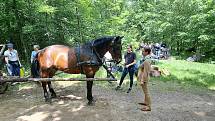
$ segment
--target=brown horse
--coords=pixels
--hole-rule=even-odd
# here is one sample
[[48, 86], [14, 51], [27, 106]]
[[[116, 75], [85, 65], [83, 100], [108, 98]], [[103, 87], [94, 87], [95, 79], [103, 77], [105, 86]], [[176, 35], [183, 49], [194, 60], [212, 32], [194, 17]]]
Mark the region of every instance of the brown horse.
[[[33, 61], [40, 67], [36, 67], [37, 70], [38, 68], [38, 75], [32, 75], [35, 77], [48, 78], [52, 78], [55, 74], [57, 70], [63, 71], [63, 72], [71, 74], [77, 74], [81, 73], [86, 75], [87, 78], [94, 78], [95, 73], [99, 70], [99, 67], [103, 65], [103, 63], [102, 59], [108, 50], [111, 54], [116, 63], [119, 63], [121, 60], [121, 39], [124, 37], [116, 36], [112, 36], [110, 37], [103, 37], [92, 41], [75, 48], [70, 48], [66, 46], [60, 45], [55, 45], [49, 46], [40, 51], [37, 56], [37, 61]], [[56, 97], [56, 94], [51, 84], [51, 82], [42, 82], [42, 88], [43, 86], [45, 100], [48, 101], [52, 98]], [[87, 94], [88, 104], [92, 104], [94, 102], [92, 94], [92, 89], [93, 81], [87, 81]], [[46, 89], [47, 85], [51, 94], [51, 98], [50, 98], [49, 94]]]

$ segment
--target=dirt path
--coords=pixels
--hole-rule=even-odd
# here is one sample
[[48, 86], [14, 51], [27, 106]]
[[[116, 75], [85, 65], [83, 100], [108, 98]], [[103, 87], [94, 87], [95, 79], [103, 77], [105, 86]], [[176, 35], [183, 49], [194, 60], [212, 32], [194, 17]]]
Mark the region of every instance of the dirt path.
[[116, 92], [113, 88], [115, 86], [103, 87], [95, 84], [93, 88], [93, 94], [97, 101], [95, 106], [87, 106], [86, 103], [87, 103], [85, 90], [85, 84], [81, 83], [76, 84], [68, 83], [66, 84], [56, 84], [57, 88], [57, 94], [60, 95], [57, 99], [53, 100], [52, 104], [46, 104], [43, 99], [41, 87], [36, 86], [38, 85], [33, 85], [33, 87], [25, 86], [20, 89], [22, 90], [12, 89], [15, 91], [9, 91], [5, 94], [0, 96], [0, 121], [215, 121], [215, 92], [210, 91], [202, 89], [194, 88], [192, 86], [192, 90], [188, 87], [185, 88], [179, 85], [173, 83], [153, 82], [150, 83], [150, 90], [152, 98], [152, 112], [143, 112], [139, 110], [140, 106], [136, 104], [142, 100], [142, 92], [139, 87], [135, 87], [130, 94], [126, 94], [126, 87], [122, 90]]

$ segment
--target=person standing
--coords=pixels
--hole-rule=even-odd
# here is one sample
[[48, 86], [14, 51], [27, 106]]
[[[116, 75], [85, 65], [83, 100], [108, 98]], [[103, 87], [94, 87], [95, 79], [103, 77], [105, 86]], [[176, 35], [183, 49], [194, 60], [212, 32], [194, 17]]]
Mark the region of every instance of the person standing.
[[31, 56], [31, 76], [34, 78], [39, 78], [38, 74], [39, 75], [38, 69], [39, 67], [38, 68], [38, 63], [36, 62], [36, 58], [40, 48], [39, 45], [34, 45], [33, 47], [34, 51], [32, 51]]
[[36, 56], [39, 51], [40, 48], [39, 45], [34, 45], [33, 47], [34, 51], [32, 51], [31, 56], [31, 63], [33, 63], [34, 59], [35, 61]]
[[10, 76], [20, 76], [20, 69], [21, 65], [18, 54], [17, 50], [13, 49], [13, 45], [12, 43], [8, 43], [7, 46], [8, 50], [7, 50], [4, 52], [5, 60], [8, 72]]
[[161, 48], [159, 43], [156, 43], [155, 46], [155, 54], [157, 57], [157, 59], [160, 59], [160, 50]]
[[144, 101], [143, 103], [139, 103], [139, 104], [144, 106], [144, 107], [140, 109], [143, 111], [151, 111], [151, 100], [148, 89], [148, 83], [150, 78], [151, 64], [151, 55], [150, 57], [151, 49], [149, 47], [145, 47], [143, 51], [144, 60], [143, 64], [139, 67], [138, 75], [138, 79], [140, 82], [140, 84], [144, 93]]
[[127, 52], [124, 56], [125, 61], [123, 73], [122, 73], [119, 85], [116, 87], [116, 90], [120, 89], [124, 79], [129, 72], [130, 80], [130, 86], [127, 92], [128, 94], [132, 89], [133, 81], [133, 77], [135, 70], [136, 58], [136, 54], [132, 51], [132, 47], [130, 44], [127, 48]]

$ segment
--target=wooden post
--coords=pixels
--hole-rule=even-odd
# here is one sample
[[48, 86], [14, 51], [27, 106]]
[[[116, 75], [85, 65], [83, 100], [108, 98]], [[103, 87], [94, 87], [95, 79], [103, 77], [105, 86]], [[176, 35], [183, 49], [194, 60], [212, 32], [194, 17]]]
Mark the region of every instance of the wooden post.
[[0, 52], [0, 56], [3, 55], [5, 47], [5, 45], [0, 45], [1, 49]]
[[11, 78], [0, 77], [0, 81], [1, 83], [6, 82], [32, 82], [47, 81], [117, 81], [116, 79], [108, 78], [21, 78], [9, 77]]

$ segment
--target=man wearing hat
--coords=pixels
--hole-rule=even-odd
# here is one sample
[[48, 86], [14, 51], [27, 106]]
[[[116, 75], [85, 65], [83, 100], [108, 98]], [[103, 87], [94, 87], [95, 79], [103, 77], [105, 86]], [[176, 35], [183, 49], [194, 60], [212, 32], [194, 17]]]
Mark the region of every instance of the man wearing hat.
[[13, 49], [13, 45], [12, 43], [8, 43], [7, 46], [7, 47], [9, 49], [4, 52], [5, 60], [9, 75], [12, 76], [20, 76], [20, 69], [21, 63], [20, 63], [17, 50]]

